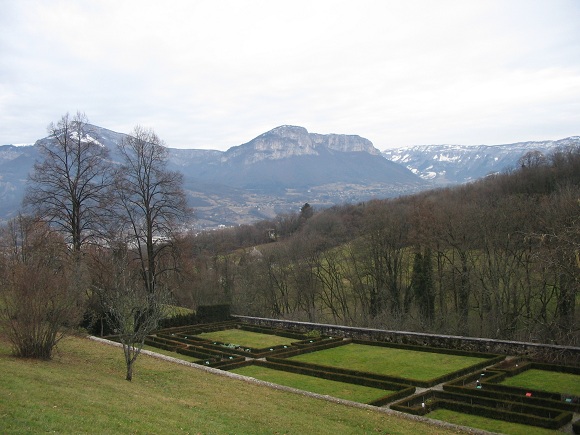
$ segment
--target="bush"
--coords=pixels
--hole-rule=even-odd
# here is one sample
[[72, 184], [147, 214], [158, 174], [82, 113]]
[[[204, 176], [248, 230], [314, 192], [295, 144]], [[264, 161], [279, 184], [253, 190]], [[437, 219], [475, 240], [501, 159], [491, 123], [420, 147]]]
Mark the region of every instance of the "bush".
[[0, 286], [0, 328], [13, 345], [13, 352], [15, 356], [30, 358], [51, 359], [53, 349], [69, 328], [76, 328], [82, 315], [81, 298], [79, 289], [82, 285], [79, 270], [73, 274], [74, 263], [67, 256], [66, 246], [61, 238], [54, 234], [41, 224], [32, 222], [23, 230], [27, 235], [26, 241], [21, 241], [20, 252], [3, 258]]
[[221, 305], [199, 306], [197, 310], [197, 317], [199, 323], [206, 322], [220, 322], [228, 320], [231, 318], [230, 305], [226, 304]]

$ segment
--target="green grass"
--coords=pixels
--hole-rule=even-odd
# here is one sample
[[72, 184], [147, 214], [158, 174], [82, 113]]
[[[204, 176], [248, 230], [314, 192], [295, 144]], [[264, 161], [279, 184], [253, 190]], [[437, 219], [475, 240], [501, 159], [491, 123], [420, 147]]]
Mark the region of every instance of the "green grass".
[[511, 435], [530, 435], [528, 434], [540, 435], [557, 434], [563, 432], [541, 428], [539, 427], [513, 423], [488, 418], [454, 411], [440, 408], [425, 415], [427, 417], [459, 425], [467, 426], [493, 432], [501, 433]]
[[271, 346], [284, 345], [288, 345], [299, 340], [290, 338], [282, 337], [274, 335], [258, 333], [235, 328], [225, 330], [203, 333], [195, 336], [203, 339], [242, 346], [247, 348], [258, 349], [267, 348]]
[[580, 375], [535, 369], [530, 369], [512, 377], [507, 378], [500, 384], [515, 387], [528, 388], [532, 390], [539, 390], [558, 393], [569, 394], [576, 396], [580, 396]]
[[350, 343], [346, 345], [324, 350], [296, 356], [289, 359], [310, 363], [400, 377], [408, 379], [429, 380], [473, 365], [482, 362], [482, 358], [426, 352]]
[[273, 369], [256, 365], [252, 365], [233, 370], [232, 372], [262, 380], [307, 391], [362, 403], [368, 403], [378, 399], [386, 395], [394, 393], [394, 391], [383, 390], [375, 388], [330, 380]]
[[382, 434], [454, 433], [448, 429], [440, 428], [367, 409], [361, 409], [298, 395], [216, 375], [143, 355], [137, 360], [133, 382], [126, 382], [121, 349], [80, 338], [67, 338], [61, 342], [53, 360], [45, 362], [14, 358], [9, 355], [9, 344], [0, 340], [0, 433], [12, 434], [51, 432], [80, 434], [87, 433], [177, 434], [182, 433], [223, 434], [338, 434]]

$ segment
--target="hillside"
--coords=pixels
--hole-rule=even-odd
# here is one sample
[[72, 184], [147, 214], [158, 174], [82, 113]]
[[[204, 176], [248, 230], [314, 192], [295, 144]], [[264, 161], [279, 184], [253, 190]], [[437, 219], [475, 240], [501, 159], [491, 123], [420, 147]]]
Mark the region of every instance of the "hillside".
[[8, 345], [0, 339], [0, 369], [3, 375], [0, 385], [0, 426], [4, 434], [52, 432], [61, 433], [228, 433], [261, 434], [283, 433], [290, 434], [350, 434], [371, 433], [376, 431], [405, 434], [424, 433], [458, 433], [451, 430], [377, 411], [350, 407], [220, 376], [142, 355], [138, 358], [136, 378], [130, 383], [123, 380], [123, 357], [122, 350], [81, 338], [66, 338], [59, 346], [59, 351], [53, 361], [42, 362], [10, 358]]
[[[251, 316], [343, 325], [559, 344], [576, 346], [580, 343], [578, 297], [578, 267], [580, 198], [580, 146], [554, 151], [533, 164], [458, 186], [431, 190], [399, 198], [339, 206], [320, 211], [311, 216], [301, 213], [253, 226], [201, 235], [190, 241], [192, 250], [208, 254], [196, 258], [197, 270], [212, 269], [193, 278], [208, 291], [198, 293], [198, 299], [231, 301], [233, 313]], [[268, 236], [274, 230], [278, 242], [272, 243]], [[223, 262], [210, 263], [218, 255]], [[221, 282], [212, 278], [217, 273]]]

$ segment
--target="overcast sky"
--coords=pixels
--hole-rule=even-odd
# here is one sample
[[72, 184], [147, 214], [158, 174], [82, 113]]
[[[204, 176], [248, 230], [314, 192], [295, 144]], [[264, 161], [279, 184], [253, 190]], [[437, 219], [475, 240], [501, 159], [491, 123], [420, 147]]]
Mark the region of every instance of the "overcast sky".
[[0, 144], [31, 143], [46, 135], [46, 126], [66, 113], [85, 112], [91, 123], [127, 134], [136, 124], [153, 128], [169, 147], [228, 149], [282, 124], [300, 125], [315, 133], [357, 134], [370, 140], [378, 149], [425, 144], [498, 144], [529, 140], [557, 139], [580, 134], [580, 0], [396, 0], [305, 0], [226, 1], [222, 0], [147, 1], [111, 0], [0, 0]]

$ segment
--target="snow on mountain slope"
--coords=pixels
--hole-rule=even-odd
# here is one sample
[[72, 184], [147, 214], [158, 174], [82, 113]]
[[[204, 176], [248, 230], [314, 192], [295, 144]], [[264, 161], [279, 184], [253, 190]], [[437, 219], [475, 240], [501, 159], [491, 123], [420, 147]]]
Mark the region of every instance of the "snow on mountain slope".
[[420, 177], [437, 185], [443, 185], [463, 183], [475, 180], [490, 174], [500, 172], [517, 166], [519, 159], [528, 152], [537, 151], [548, 155], [552, 150], [572, 146], [580, 146], [580, 135], [567, 138], [554, 141], [542, 141], [524, 142], [491, 146], [487, 145], [472, 146], [460, 145], [426, 145], [386, 150], [382, 152], [383, 156], [389, 160], [403, 165]]

